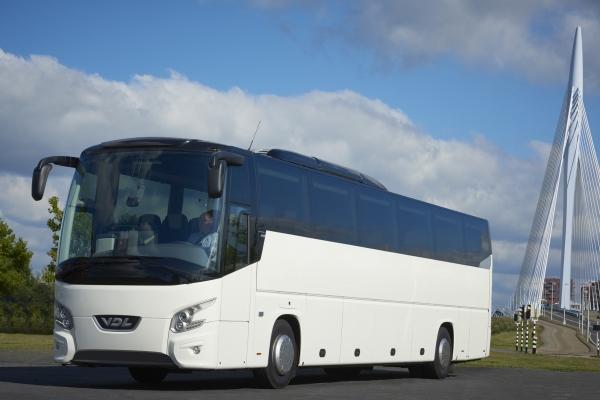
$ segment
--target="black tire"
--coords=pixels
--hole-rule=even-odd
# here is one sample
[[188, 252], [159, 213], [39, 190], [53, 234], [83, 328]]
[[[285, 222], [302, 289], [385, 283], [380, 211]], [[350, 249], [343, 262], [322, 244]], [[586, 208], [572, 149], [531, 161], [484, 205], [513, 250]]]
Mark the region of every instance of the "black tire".
[[[266, 368], [256, 369], [253, 372], [256, 379], [261, 387], [277, 389], [285, 387], [295, 377], [297, 370], [299, 358], [299, 351], [296, 339], [293, 330], [287, 321], [280, 319], [275, 322], [272, 333], [269, 350], [268, 364]], [[289, 355], [280, 358], [278, 362], [276, 354], [282, 352]], [[288, 353], [293, 350], [293, 354]]]
[[432, 379], [443, 379], [447, 377], [450, 371], [453, 351], [453, 345], [451, 337], [448, 331], [445, 327], [441, 327], [439, 331], [434, 351], [435, 353], [435, 360], [431, 363], [425, 364], [423, 372], [424, 372], [424, 377]]
[[352, 379], [358, 377], [364, 368], [362, 367], [323, 367], [325, 373], [329, 376], [336, 379]]
[[140, 383], [145, 384], [158, 384], [164, 380], [168, 373], [168, 370], [162, 368], [142, 367], [130, 367], [129, 370], [130, 374], [134, 380]]

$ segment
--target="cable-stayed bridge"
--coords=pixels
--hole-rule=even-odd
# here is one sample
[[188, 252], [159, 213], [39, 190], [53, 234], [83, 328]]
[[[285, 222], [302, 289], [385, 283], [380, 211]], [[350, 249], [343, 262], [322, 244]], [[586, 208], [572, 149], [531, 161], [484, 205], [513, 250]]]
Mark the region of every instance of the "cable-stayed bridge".
[[537, 316], [543, 304], [545, 279], [555, 218], [558, 204], [562, 204], [562, 243], [560, 295], [560, 308], [579, 315], [585, 314], [585, 310], [599, 310], [600, 291], [600, 169], [585, 108], [583, 92], [583, 62], [581, 28], [577, 27], [573, 45], [569, 80], [548, 161], [517, 286], [511, 300], [511, 307], [516, 310], [523, 305], [531, 305], [533, 314]]

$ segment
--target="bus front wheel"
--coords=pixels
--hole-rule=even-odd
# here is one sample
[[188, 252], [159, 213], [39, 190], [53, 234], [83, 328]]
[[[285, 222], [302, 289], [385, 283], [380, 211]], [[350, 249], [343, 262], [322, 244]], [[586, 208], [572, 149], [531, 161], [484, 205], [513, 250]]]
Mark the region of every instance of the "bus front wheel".
[[258, 369], [254, 370], [254, 375], [261, 387], [271, 388], [283, 388], [295, 377], [297, 369], [299, 357], [299, 351], [294, 333], [289, 323], [282, 319], [278, 319], [275, 324], [272, 333], [270, 345], [268, 364], [266, 368]]

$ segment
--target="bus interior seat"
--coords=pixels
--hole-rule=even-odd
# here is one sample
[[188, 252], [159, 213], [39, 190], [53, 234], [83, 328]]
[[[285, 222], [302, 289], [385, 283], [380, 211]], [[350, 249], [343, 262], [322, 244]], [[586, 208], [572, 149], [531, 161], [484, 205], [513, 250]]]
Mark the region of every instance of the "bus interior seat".
[[186, 216], [182, 214], [168, 214], [165, 218], [161, 225], [158, 238], [160, 243], [165, 243], [177, 241], [186, 241], [189, 235], [188, 230], [188, 220]]

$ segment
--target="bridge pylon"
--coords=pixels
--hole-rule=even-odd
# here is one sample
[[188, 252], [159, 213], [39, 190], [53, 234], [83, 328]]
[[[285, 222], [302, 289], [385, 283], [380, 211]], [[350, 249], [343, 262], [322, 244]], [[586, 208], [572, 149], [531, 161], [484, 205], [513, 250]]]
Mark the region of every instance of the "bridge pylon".
[[511, 300], [513, 309], [531, 303], [537, 316], [541, 307], [547, 267], [557, 205], [560, 195], [562, 199], [562, 229], [560, 307], [566, 309], [581, 308], [582, 304], [573, 304], [572, 284], [580, 292], [584, 286], [596, 285], [600, 291], [600, 168], [594, 146], [583, 99], [583, 57], [581, 28], [577, 27], [572, 48], [569, 78], [542, 185], [517, 286]]

